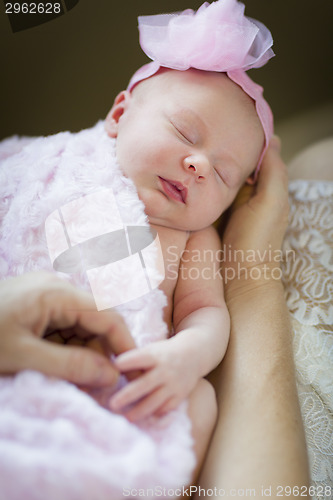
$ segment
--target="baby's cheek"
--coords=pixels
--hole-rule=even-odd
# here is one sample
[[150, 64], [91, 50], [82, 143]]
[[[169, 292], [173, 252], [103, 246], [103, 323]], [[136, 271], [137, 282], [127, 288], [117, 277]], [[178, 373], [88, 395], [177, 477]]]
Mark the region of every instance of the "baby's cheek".
[[147, 147], [143, 155], [143, 162], [145, 166], [145, 170], [151, 171], [156, 174], [165, 177], [169, 171], [173, 170], [173, 175], [177, 175], [176, 170], [177, 166], [177, 162], [175, 153], [170, 147], [165, 145], [162, 141], [157, 140], [153, 142], [155, 143]]

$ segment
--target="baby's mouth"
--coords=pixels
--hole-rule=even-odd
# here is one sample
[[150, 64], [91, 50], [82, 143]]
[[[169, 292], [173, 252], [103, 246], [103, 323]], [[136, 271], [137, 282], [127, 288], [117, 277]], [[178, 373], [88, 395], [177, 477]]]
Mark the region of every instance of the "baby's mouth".
[[185, 204], [186, 203], [187, 193], [187, 188], [180, 183], [180, 182], [167, 179], [165, 179], [159, 176], [160, 181], [162, 185], [163, 190], [167, 196], [175, 200]]

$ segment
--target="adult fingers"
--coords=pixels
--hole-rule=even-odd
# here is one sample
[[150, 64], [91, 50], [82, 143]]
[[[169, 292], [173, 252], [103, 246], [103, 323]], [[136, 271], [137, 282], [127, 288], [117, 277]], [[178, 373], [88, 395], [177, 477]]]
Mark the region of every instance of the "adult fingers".
[[1, 372], [10, 373], [27, 368], [39, 370], [49, 375], [59, 376], [77, 384], [92, 385], [109, 385], [115, 382], [118, 372], [106, 357], [91, 350], [77, 347], [61, 346], [40, 339], [48, 327], [62, 329], [81, 327], [83, 331], [89, 331], [103, 338], [108, 347], [107, 352], [118, 354], [136, 346], [122, 318], [115, 311], [105, 312], [98, 312], [91, 295], [74, 287], [67, 282], [51, 274], [43, 273], [32, 273], [7, 280], [1, 284], [0, 291], [2, 311], [0, 315], [2, 319], [1, 328], [2, 348], [8, 353], [1, 358]]
[[271, 141], [268, 149], [264, 157], [258, 179], [256, 191], [258, 195], [263, 195], [268, 200], [279, 200], [286, 201], [287, 197], [288, 178], [286, 166], [280, 155], [280, 141], [275, 135]]
[[254, 198], [254, 203], [258, 197], [260, 201], [263, 197], [268, 200], [275, 198], [280, 194], [282, 189], [284, 199], [287, 188], [287, 170], [285, 165], [280, 156], [280, 139], [275, 135], [271, 140], [270, 145], [263, 160], [256, 185], [244, 184], [238, 193], [231, 207], [231, 213], [234, 213], [240, 207]]
[[55, 344], [35, 337], [26, 337], [24, 344], [24, 349], [21, 350], [22, 355], [15, 359], [16, 366], [9, 370], [14, 372], [25, 369], [30, 369], [40, 371], [46, 375], [58, 377], [79, 385], [100, 387], [114, 385], [118, 378], [118, 371], [106, 357], [87, 348]]
[[43, 323], [39, 323], [39, 335], [41, 335], [47, 323], [50, 328], [66, 329], [77, 325], [76, 333], [85, 337], [88, 332], [105, 337], [104, 347], [108, 347], [106, 351], [117, 355], [135, 347], [135, 343], [124, 320], [120, 314], [113, 310], [101, 311], [97, 311], [95, 303], [91, 295], [83, 291], [62, 280], [58, 279], [45, 289], [42, 296]]
[[258, 180], [251, 196], [251, 190], [253, 186], [246, 187], [243, 196], [248, 196], [248, 200], [236, 209], [231, 217], [223, 235], [223, 240], [225, 244], [230, 245], [235, 248], [240, 248], [244, 250], [251, 250], [256, 249], [261, 252], [265, 252], [267, 248], [280, 249], [287, 224], [289, 211], [287, 173], [286, 167], [280, 156], [279, 148], [279, 139], [273, 138], [270, 146], [263, 160]]
[[111, 310], [107, 311], [81, 312], [78, 318], [79, 325], [88, 330], [103, 337], [105, 341], [103, 344], [107, 352], [117, 355], [121, 354], [136, 347], [135, 342], [127, 326], [123, 317], [115, 311]]
[[253, 185], [245, 184], [244, 184], [239, 191], [236, 196], [230, 208], [231, 213], [235, 212], [238, 208], [244, 205], [253, 195], [255, 191], [255, 187]]

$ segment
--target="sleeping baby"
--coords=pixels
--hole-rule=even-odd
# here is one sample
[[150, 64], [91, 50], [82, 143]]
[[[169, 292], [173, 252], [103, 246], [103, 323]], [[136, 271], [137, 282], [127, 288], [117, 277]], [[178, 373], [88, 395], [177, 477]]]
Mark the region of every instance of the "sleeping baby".
[[[121, 374], [128, 377], [128, 381], [108, 399], [107, 405], [114, 413], [140, 425], [149, 418], [161, 418], [178, 408], [183, 401], [187, 400], [186, 412], [190, 420], [197, 466], [202, 462], [216, 419], [215, 393], [205, 378], [222, 361], [228, 345], [230, 321], [223, 295], [223, 285], [219, 267], [220, 240], [212, 225], [231, 204], [243, 183], [254, 183], [273, 131], [272, 115], [259, 87], [244, 72], [249, 69], [262, 66], [273, 54], [271, 49], [272, 41], [269, 31], [261, 23], [244, 17], [244, 6], [235, 0], [219, 0], [211, 4], [206, 3], [195, 13], [189, 10], [179, 14], [139, 18], [141, 46], [153, 61], [136, 71], [127, 89], [118, 94], [105, 121], [103, 144], [114, 143], [116, 160], [123, 177], [133, 184], [150, 227], [157, 232], [162, 250], [166, 277], [160, 286], [165, 298], [163, 317], [168, 333], [156, 342], [149, 342], [116, 357], [113, 362]], [[10, 264], [16, 255], [7, 257], [7, 270], [3, 275], [11, 275], [46, 267], [46, 257], [27, 267]], [[53, 176], [51, 169], [40, 170], [40, 182], [45, 184], [50, 212], [56, 206], [56, 195], [50, 195]], [[64, 191], [82, 180], [84, 173], [80, 165], [69, 174], [63, 158]], [[103, 186], [106, 178], [90, 169], [88, 175]], [[54, 159], [62, 148], [60, 135], [54, 141]], [[99, 143], [95, 143], [97, 163], [105, 161], [98, 153]], [[25, 183], [27, 196], [30, 188], [28, 173]], [[42, 220], [41, 212], [36, 210], [36, 220]], [[13, 198], [20, 188], [18, 180]], [[75, 154], [75, 143], [70, 154]]]
[[[171, 338], [119, 356], [115, 362], [120, 372], [142, 370], [143, 374], [130, 383], [111, 399], [111, 409], [120, 411], [124, 409], [128, 418], [135, 420], [154, 414], [160, 414], [175, 408], [183, 399], [189, 397], [191, 414], [191, 397], [195, 400], [200, 392], [201, 405], [190, 415], [194, 432], [199, 429], [195, 422], [200, 422], [200, 430], [195, 437], [198, 449], [204, 450], [214, 424], [216, 411], [214, 393], [203, 378], [221, 361], [227, 348], [230, 326], [228, 313], [223, 297], [222, 277], [217, 273], [220, 241], [212, 225], [233, 201], [239, 189], [253, 173], [264, 147], [264, 133], [252, 99], [225, 74], [192, 69], [180, 71], [163, 68], [150, 78], [139, 83], [133, 90], [120, 93], [105, 121], [106, 132], [117, 140], [117, 158], [124, 174], [133, 180], [151, 225], [157, 230], [163, 252], [166, 275], [161, 287], [167, 297], [164, 318], [173, 334]], [[172, 271], [176, 268], [182, 271], [176, 274]], [[127, 412], [126, 405], [132, 405]]]
[[[223, 296], [221, 276], [217, 272], [220, 241], [212, 225], [231, 204], [240, 188], [246, 181], [253, 182], [272, 132], [270, 109], [262, 97], [260, 87], [253, 83], [237, 65], [236, 59], [242, 60], [245, 68], [250, 60], [256, 66], [264, 63], [270, 55], [270, 36], [261, 25], [262, 46], [252, 44], [247, 55], [242, 52], [245, 43], [241, 36], [232, 42], [235, 55], [216, 53], [214, 59], [212, 46], [229, 23], [228, 15], [241, 15], [241, 4], [220, 1], [200, 8], [193, 20], [188, 12], [172, 17], [153, 16], [139, 19], [142, 47], [155, 60], [134, 74], [127, 90], [118, 95], [105, 121], [106, 132], [116, 140], [117, 159], [122, 170], [134, 183], [151, 225], [157, 230], [163, 250], [166, 275], [161, 287], [167, 298], [164, 318], [173, 334], [168, 340], [152, 344], [119, 356], [115, 362], [121, 373], [140, 369], [143, 373], [112, 398], [110, 403], [113, 410], [124, 411], [128, 418], [135, 420], [154, 414], [161, 414], [175, 408], [184, 398], [189, 398], [189, 411], [199, 461], [206, 447], [215, 422], [215, 396], [204, 377], [221, 361], [227, 348], [230, 322]], [[187, 44], [186, 39], [190, 32], [196, 32], [202, 27], [201, 36]], [[183, 45], [178, 47], [180, 28]], [[233, 7], [227, 15], [226, 4]], [[216, 30], [212, 41], [211, 29]], [[200, 399], [200, 407], [194, 403]], [[171, 272], [177, 267], [178, 273]]]

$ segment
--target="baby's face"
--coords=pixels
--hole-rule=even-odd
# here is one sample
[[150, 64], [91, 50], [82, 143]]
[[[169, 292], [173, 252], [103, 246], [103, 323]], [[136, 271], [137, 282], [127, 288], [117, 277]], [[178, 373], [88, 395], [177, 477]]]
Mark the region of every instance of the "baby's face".
[[213, 223], [233, 201], [240, 187], [256, 167], [264, 142], [264, 134], [252, 100], [234, 83], [223, 74], [211, 73], [190, 70], [185, 72], [166, 71], [140, 83], [131, 94], [125, 91], [119, 95], [106, 120], [106, 128], [110, 136], [117, 137], [117, 157], [124, 174], [133, 180], [151, 223], [182, 230], [200, 230]]

